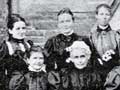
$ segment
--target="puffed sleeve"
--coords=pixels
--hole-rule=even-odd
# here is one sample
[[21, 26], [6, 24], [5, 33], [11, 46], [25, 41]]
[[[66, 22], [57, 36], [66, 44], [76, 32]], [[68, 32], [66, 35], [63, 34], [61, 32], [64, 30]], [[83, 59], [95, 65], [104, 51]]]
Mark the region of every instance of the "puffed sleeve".
[[12, 90], [27, 90], [25, 89], [29, 87], [26, 85], [25, 76], [19, 72], [14, 72], [14, 74], [13, 74], [9, 83], [9, 89]]
[[120, 32], [116, 32], [116, 36], [115, 34], [116, 37], [117, 47], [119, 55], [119, 59], [120, 57]]
[[6, 80], [5, 70], [5, 66], [6, 62], [5, 58], [8, 53], [7, 44], [6, 46], [5, 40], [2, 44], [1, 42], [0, 49], [0, 89], [3, 90], [5, 89], [6, 83], [5, 78]]
[[104, 85], [105, 89], [106, 90], [119, 90], [120, 88], [120, 74], [119, 74], [114, 70], [112, 70], [108, 75], [106, 79], [106, 81]]
[[6, 42], [4, 41], [0, 46], [0, 62], [3, 61], [3, 60], [8, 53], [9, 55], [8, 51], [9, 53], [8, 48]]
[[56, 58], [55, 59], [56, 55], [54, 52], [54, 49], [53, 38], [50, 39], [49, 38], [44, 47], [45, 53], [45, 62], [47, 71], [51, 71], [49, 70], [54, 69], [54, 66], [55, 62], [54, 62]]
[[54, 48], [53, 42], [53, 38], [49, 38], [51, 39], [48, 39], [44, 46], [44, 48], [46, 51], [46, 55], [48, 58], [53, 51], [53, 46]]
[[[89, 86], [92, 88], [90, 90], [93, 89], [93, 90], [105, 90], [103, 89], [103, 85], [104, 85], [102, 81], [102, 79], [98, 72], [93, 72], [93, 73], [92, 72], [90, 76], [91, 78], [89, 78], [91, 81], [89, 82], [89, 79], [88, 82], [89, 82]], [[94, 88], [94, 89], [93, 89]]]

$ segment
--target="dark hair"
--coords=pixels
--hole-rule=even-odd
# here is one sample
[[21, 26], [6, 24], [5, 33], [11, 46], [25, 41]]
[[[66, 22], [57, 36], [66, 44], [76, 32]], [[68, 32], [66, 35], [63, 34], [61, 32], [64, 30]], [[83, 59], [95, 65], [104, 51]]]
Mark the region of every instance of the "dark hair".
[[111, 11], [111, 7], [107, 4], [101, 4], [97, 6], [96, 9], [96, 14], [98, 14], [100, 8], [103, 7], [107, 9], [110, 13], [111, 14], [112, 14]]
[[12, 29], [14, 27], [14, 23], [20, 21], [21, 21], [25, 22], [26, 25], [26, 23], [24, 18], [23, 18], [18, 14], [11, 14], [8, 18], [8, 20], [7, 25], [8, 29]]
[[58, 16], [65, 13], [68, 14], [70, 14], [72, 17], [73, 22], [74, 20], [74, 16], [72, 11], [68, 8], [64, 8], [58, 12], [57, 16]]
[[44, 57], [44, 49], [41, 47], [37, 45], [38, 46], [33, 45], [30, 50], [31, 51], [27, 54], [27, 58], [31, 58], [30, 57], [33, 52], [39, 52], [43, 54]]

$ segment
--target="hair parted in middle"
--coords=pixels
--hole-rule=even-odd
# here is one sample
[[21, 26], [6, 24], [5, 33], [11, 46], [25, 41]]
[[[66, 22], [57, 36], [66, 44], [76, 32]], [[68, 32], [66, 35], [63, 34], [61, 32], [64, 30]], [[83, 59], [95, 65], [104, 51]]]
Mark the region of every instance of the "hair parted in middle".
[[72, 17], [73, 22], [74, 20], [74, 15], [72, 11], [71, 12], [70, 8], [64, 8], [58, 12], [57, 16], [58, 16], [65, 13], [71, 15]]
[[112, 15], [111, 7], [107, 4], [104, 3], [99, 5], [96, 7], [96, 9], [95, 13], [98, 14], [100, 8], [103, 7], [107, 9], [110, 13]]

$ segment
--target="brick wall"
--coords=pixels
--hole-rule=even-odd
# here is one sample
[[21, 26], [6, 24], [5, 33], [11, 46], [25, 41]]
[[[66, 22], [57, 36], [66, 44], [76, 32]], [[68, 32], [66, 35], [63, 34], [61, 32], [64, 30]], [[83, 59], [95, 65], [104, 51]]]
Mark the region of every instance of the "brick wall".
[[95, 22], [94, 14], [95, 8], [98, 4], [102, 3], [106, 3], [110, 4], [114, 1], [112, 0], [12, 0], [12, 12], [14, 13], [18, 13], [25, 18], [30, 26], [35, 27], [31, 29], [30, 27], [28, 28], [26, 36], [27, 36], [27, 39], [30, 39], [34, 41], [34, 43], [38, 44], [43, 46], [47, 39], [55, 35], [60, 32], [57, 29], [57, 16], [56, 16], [58, 11], [62, 9], [64, 7], [68, 7], [74, 12], [75, 18], [75, 24], [73, 28], [74, 28], [75, 32], [76, 32], [80, 35], [88, 35], [90, 31], [90, 29], [93, 25]]

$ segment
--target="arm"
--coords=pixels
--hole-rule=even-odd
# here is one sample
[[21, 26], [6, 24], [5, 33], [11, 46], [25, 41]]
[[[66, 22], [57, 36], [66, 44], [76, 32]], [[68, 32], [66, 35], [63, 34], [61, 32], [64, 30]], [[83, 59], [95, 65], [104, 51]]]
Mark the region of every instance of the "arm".
[[102, 64], [103, 66], [103, 62], [101, 62], [97, 59], [101, 57], [99, 55], [94, 44], [93, 33], [90, 33], [89, 38], [91, 49], [92, 55], [91, 53], [91, 58], [92, 62], [91, 60], [93, 66], [95, 67], [93, 68], [97, 68], [101, 66]]
[[115, 71], [111, 71], [108, 75], [106, 79], [106, 81], [104, 85], [105, 89], [106, 90], [118, 90], [120, 87], [120, 75]]
[[26, 83], [26, 80], [24, 75], [19, 72], [14, 72], [14, 74], [10, 80], [9, 85], [9, 89], [12, 90], [26, 90], [28, 87]]
[[6, 56], [7, 55], [9, 54], [8, 48], [5, 41], [0, 45], [0, 62], [3, 61], [3, 60]]
[[44, 48], [45, 60], [46, 67], [47, 71], [51, 71], [49, 70], [54, 69], [54, 61], [55, 57], [54, 54], [55, 56], [54, 51], [53, 39], [51, 38], [49, 39], [48, 40], [45, 44]]

